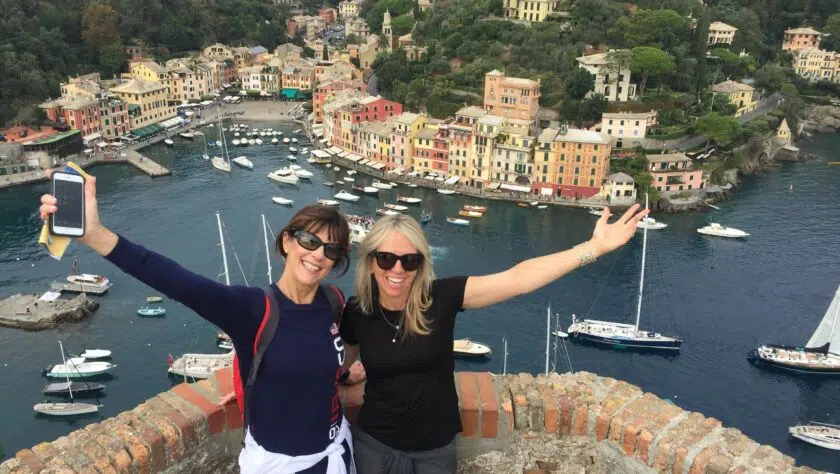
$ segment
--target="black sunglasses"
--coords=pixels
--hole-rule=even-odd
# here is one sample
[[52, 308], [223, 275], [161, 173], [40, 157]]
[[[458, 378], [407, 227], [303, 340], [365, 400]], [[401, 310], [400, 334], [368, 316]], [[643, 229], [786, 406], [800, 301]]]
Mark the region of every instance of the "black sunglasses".
[[314, 251], [323, 245], [324, 249], [324, 256], [330, 260], [337, 261], [342, 257], [344, 250], [339, 243], [325, 243], [317, 236], [305, 230], [297, 230], [292, 232], [292, 235], [300, 246], [309, 251]]
[[412, 253], [399, 256], [390, 252], [374, 251], [370, 253], [376, 260], [378, 266], [384, 270], [390, 270], [396, 265], [397, 261], [401, 262], [402, 268], [406, 271], [415, 271], [421, 266], [424, 260], [424, 256], [419, 253]]

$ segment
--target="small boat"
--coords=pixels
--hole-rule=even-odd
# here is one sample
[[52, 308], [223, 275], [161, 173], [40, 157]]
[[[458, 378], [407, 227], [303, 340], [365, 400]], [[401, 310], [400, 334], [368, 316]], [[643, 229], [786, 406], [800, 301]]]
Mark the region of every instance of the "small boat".
[[277, 143], [278, 145], [279, 141], [276, 137], [271, 139], [271, 143], [276, 145]]
[[517, 207], [523, 208], [527, 208], [531, 207], [527, 204], [523, 202], [518, 202], [516, 203]]
[[639, 229], [658, 230], [666, 228], [667, 224], [660, 222], [656, 221], [653, 217], [646, 217], [637, 223], [637, 228]]
[[324, 206], [334, 207], [338, 207], [340, 205], [339, 201], [328, 199], [319, 199], [318, 198], [317, 203]]
[[340, 180], [337, 180], [335, 184], [341, 185], [345, 184], [345, 182]]
[[48, 377], [59, 378], [82, 378], [91, 377], [107, 373], [117, 366], [108, 362], [84, 362], [78, 363], [74, 360], [69, 360], [65, 363], [43, 369], [42, 374]]
[[239, 139], [235, 138], [234, 138], [231, 143], [235, 146], [239, 146], [241, 142], [240, 141]]
[[395, 204], [385, 203], [383, 206], [387, 209], [395, 210], [396, 211], [400, 212], [404, 212], [408, 210], [408, 207], [406, 206]]
[[284, 137], [286, 138], [283, 138], [283, 142], [284, 144], [288, 144], [290, 143], [290, 139], [288, 137]]
[[296, 176], [302, 179], [306, 179], [311, 180], [311, 179], [314, 175], [313, 173], [307, 170], [306, 170], [299, 167], [293, 170], [293, 171]]
[[326, 181], [322, 183], [324, 185], [330, 187], [334, 186], [334, 183], [327, 181]]
[[450, 224], [462, 226], [469, 226], [469, 221], [464, 219], [457, 218], [451, 217], [447, 217], [446, 221]]
[[255, 144], [257, 145], [261, 145], [263, 144], [263, 140], [259, 138], [255, 139]]
[[209, 160], [210, 158], [210, 156], [206, 153], [202, 155], [202, 158], [205, 160]]
[[340, 168], [336, 166], [336, 167], [333, 168], [334, 171], [339, 172], [340, 170]]
[[272, 201], [277, 204], [282, 205], [288, 206], [290, 207], [294, 205], [294, 201], [290, 199], [274, 196], [276, 197], [272, 197]]
[[539, 201], [532, 201], [528, 203], [530, 204], [529, 205], [533, 207], [537, 206], [539, 203]]
[[437, 189], [438, 194], [451, 195], [458, 193], [454, 190], [442, 189]]
[[487, 207], [483, 206], [465, 205], [464, 204], [463, 209], [463, 210], [483, 213], [487, 212]]
[[432, 214], [428, 213], [424, 210], [422, 211], [421, 212], [421, 216], [420, 220], [423, 225], [427, 224], [427, 223], [431, 222], [432, 218]]
[[398, 183], [392, 182], [388, 182], [389, 185], [393, 187], [398, 187]]
[[409, 183], [408, 186], [408, 187], [413, 188], [417, 188], [418, 186], [418, 185], [413, 183]]
[[483, 213], [472, 211], [461, 210], [457, 213], [464, 217], [468, 217], [479, 218], [483, 216]]
[[218, 370], [232, 367], [234, 351], [223, 354], [210, 354], [188, 353], [173, 361], [169, 367], [168, 372], [176, 376], [197, 379], [206, 379], [212, 375]]
[[248, 169], [253, 169], [253, 164], [248, 158], [244, 156], [240, 156], [230, 160], [234, 163], [241, 167]]
[[375, 180], [374, 180], [371, 186], [372, 186], [379, 189], [388, 190], [392, 189], [392, 185]]
[[346, 176], [342, 179], [345, 181], [349, 182], [353, 182], [356, 180], [351, 176]]
[[353, 194], [346, 191], [342, 190], [335, 195], [334, 198], [338, 200], [342, 200], [351, 202], [355, 202], [359, 200], [361, 198], [358, 196]]
[[552, 331], [551, 334], [557, 337], [563, 338], [567, 338], [568, 336], [569, 335], [565, 332], [558, 330], [554, 330], [556, 331]]
[[397, 211], [392, 210], [388, 209], [377, 209], [376, 214], [382, 216], [398, 215], [401, 214]]
[[423, 200], [419, 198], [409, 197], [405, 197], [399, 196], [397, 199], [398, 202], [400, 202], [413, 205], [419, 205], [422, 201]]
[[356, 174], [358, 172], [355, 170], [348, 170], [347, 173], [347, 175], [351, 175], [351, 176]]
[[47, 415], [58, 416], [73, 416], [98, 412], [98, 406], [93, 404], [77, 402], [45, 402], [43, 403], [35, 404], [33, 408], [36, 412]]
[[351, 188], [358, 192], [360, 192], [366, 195], [374, 196], [378, 196], [379, 189], [371, 186], [366, 186], [356, 185]]
[[604, 213], [604, 212], [603, 208], [588, 208], [588, 214], [601, 217]]
[[290, 161], [297, 161], [297, 157], [293, 155], [288, 155], [287, 158]]
[[803, 425], [798, 425], [789, 427], [789, 434], [793, 437], [814, 445], [831, 450], [840, 451], [840, 426], [830, 424], [815, 422], [810, 422], [809, 424]]
[[710, 225], [697, 229], [697, 232], [701, 234], [727, 238], [747, 238], [750, 234], [738, 229], [726, 227], [717, 223], [711, 223]]
[[249, 146], [255, 146], [257, 144], [255, 139], [249, 139], [247, 142]]
[[152, 303], [159, 303], [163, 301], [163, 298], [159, 296], [149, 296], [147, 297], [146, 298], [146, 302], [151, 304]]
[[289, 168], [282, 168], [273, 172], [269, 172], [266, 176], [270, 179], [282, 183], [296, 185], [299, 183], [299, 178], [295, 175], [292, 172]]
[[101, 392], [105, 387], [103, 384], [91, 382], [76, 382], [67, 381], [63, 382], [56, 382], [47, 384], [41, 392], [46, 395], [69, 395], [72, 391], [72, 394], [81, 394]]
[[211, 160], [211, 164], [215, 169], [226, 172], [230, 172], [231, 168], [230, 163], [226, 161], [220, 157], [214, 156]]
[[111, 357], [112, 353], [110, 350], [94, 349], [87, 349], [79, 356], [86, 360], [100, 359], [107, 358]]
[[178, 134], [181, 138], [189, 140], [193, 140], [195, 136], [195, 134], [191, 132], [182, 132]]
[[219, 331], [217, 335], [217, 346], [221, 349], [229, 351], [234, 349], [234, 346], [232, 340], [229, 335], [228, 335], [223, 331]]
[[292, 137], [294, 138], [291, 139], [292, 143], [298, 143], [298, 142], [297, 138]]
[[548, 208], [548, 206], [546, 205], [540, 205], [536, 207], [538, 208], [536, 209], [544, 210]]
[[470, 339], [457, 339], [453, 341], [453, 351], [456, 355], [469, 356], [486, 356], [492, 353], [489, 347], [483, 344], [471, 341]]
[[221, 147], [222, 145], [222, 141], [218, 140], [216, 140], [215, 143], [217, 147]]
[[289, 151], [294, 154], [298, 152], [299, 150], [297, 148], [293, 147], [289, 147]]
[[172, 139], [166, 138], [168, 139], [164, 139], [164, 143], [168, 146], [172, 146], [174, 145], [174, 141], [170, 140]]
[[75, 274], [67, 277], [67, 281], [73, 286], [79, 288], [79, 291], [94, 293], [100, 293], [105, 291], [111, 287], [109, 280], [103, 276], [91, 274], [86, 274]]
[[142, 307], [137, 310], [137, 314], [141, 316], [148, 317], [160, 317], [165, 316], [167, 310], [163, 307], [151, 307], [145, 306], [147, 307]]

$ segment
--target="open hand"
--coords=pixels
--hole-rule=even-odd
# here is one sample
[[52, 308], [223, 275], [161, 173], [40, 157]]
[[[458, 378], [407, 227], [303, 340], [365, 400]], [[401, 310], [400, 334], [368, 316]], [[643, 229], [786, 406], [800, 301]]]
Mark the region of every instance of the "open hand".
[[612, 251], [624, 245], [632, 238], [636, 231], [638, 222], [648, 215], [650, 209], [644, 209], [639, 212], [640, 204], [634, 204], [631, 208], [626, 211], [617, 221], [611, 224], [608, 222], [611, 215], [609, 208], [604, 208], [603, 214], [597, 222], [590, 242], [595, 248], [599, 256]]
[[[85, 180], [85, 236], [76, 239], [87, 245], [90, 236], [102, 227], [99, 217], [97, 200], [96, 199], [96, 178], [92, 176]], [[40, 200], [41, 204], [39, 210], [41, 220], [46, 221], [48, 217], [56, 212], [60, 204], [52, 194], [43, 194]], [[46, 175], [48, 179], [52, 179], [53, 170], [46, 170]]]

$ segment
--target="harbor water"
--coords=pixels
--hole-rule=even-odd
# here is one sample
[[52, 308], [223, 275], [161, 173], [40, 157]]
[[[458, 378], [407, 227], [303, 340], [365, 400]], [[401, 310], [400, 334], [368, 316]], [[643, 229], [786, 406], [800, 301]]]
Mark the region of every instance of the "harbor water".
[[[777, 171], [746, 179], [734, 197], [710, 213], [654, 216], [668, 225], [667, 229], [649, 232], [648, 263], [640, 326], [684, 339], [681, 353], [673, 357], [600, 349], [567, 342], [568, 358], [561, 343], [554, 370], [583, 370], [627, 381], [689, 410], [702, 412], [796, 458], [799, 463], [830, 471], [840, 466], [838, 454], [788, 438], [787, 427], [800, 421], [840, 422], [840, 379], [812, 379], [762, 371], [747, 364], [746, 353], [761, 342], [805, 344], [819, 322], [840, 282], [840, 191], [840, 167], [825, 164], [839, 159], [840, 135], [824, 135], [800, 146], [821, 159], [799, 164], [784, 164]], [[51, 281], [65, 278], [77, 256], [81, 272], [106, 275], [114, 284], [91, 319], [36, 333], [0, 327], [0, 418], [7, 429], [0, 431], [0, 442], [7, 455], [133, 407], [174, 383], [167, 375], [167, 356], [190, 352], [217, 352], [214, 327], [180, 304], [166, 300], [166, 318], [142, 319], [135, 314], [146, 296], [158, 294], [76, 243], [60, 262], [51, 258], [36, 244], [38, 197], [49, 189], [46, 183], [0, 191], [0, 297], [45, 291]], [[175, 146], [153, 145], [142, 153], [172, 169], [173, 176], [153, 179], [126, 165], [102, 165], [88, 170], [97, 177], [101, 219], [112, 229], [210, 278], [220, 278], [221, 259], [215, 215], [218, 210], [224, 223], [231, 277], [235, 284], [268, 284], [260, 216], [264, 212], [274, 232], [283, 226], [295, 210], [322, 197], [332, 197], [338, 189], [321, 184], [345, 175], [300, 159], [297, 163], [316, 174], [296, 187], [269, 182], [265, 173], [289, 164], [286, 144], [231, 149], [231, 158], [245, 154], [254, 164], [253, 172], [234, 166], [230, 175], [216, 171], [201, 156], [204, 150], [201, 136], [192, 142], [175, 137]], [[577, 208], [523, 209], [511, 203], [486, 202], [401, 186], [355, 203], [341, 203], [342, 212], [371, 215], [385, 202], [395, 202], [398, 194], [419, 197], [434, 219], [425, 227], [431, 246], [437, 276], [486, 274], [503, 270], [524, 259], [566, 249], [589, 238], [596, 218]], [[569, 326], [572, 316], [632, 323], [635, 316], [641, 256], [641, 233], [623, 249], [536, 292], [490, 308], [459, 313], [455, 334], [491, 345], [493, 356], [481, 361], [458, 360], [458, 370], [502, 372], [503, 338], [508, 338], [508, 372], [542, 373], [545, 361], [546, 307], [558, 315], [562, 329]], [[39, 418], [31, 407], [44, 399], [42, 368], [61, 361], [57, 339], [73, 354], [89, 348], [111, 349], [116, 367], [100, 400], [103, 406], [97, 416], [71, 420]], [[730, 241], [698, 235], [696, 229], [712, 221], [750, 232], [747, 241]], [[488, 205], [489, 211], [466, 228], [445, 224], [464, 203]], [[346, 292], [351, 292], [353, 272], [334, 281]], [[273, 195], [295, 200], [293, 209], [273, 204]], [[259, 123], [281, 129], [290, 137], [297, 126]], [[370, 183], [370, 179], [358, 173], [354, 184]], [[282, 263], [272, 255], [276, 278]], [[408, 211], [419, 219], [421, 206]]]

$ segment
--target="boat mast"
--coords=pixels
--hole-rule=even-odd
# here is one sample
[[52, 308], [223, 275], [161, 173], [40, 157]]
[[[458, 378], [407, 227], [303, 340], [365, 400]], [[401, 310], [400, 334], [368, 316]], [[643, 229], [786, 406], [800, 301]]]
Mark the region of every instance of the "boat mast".
[[217, 210], [216, 215], [219, 233], [220, 242], [222, 253], [224, 269], [224, 274], [226, 285], [230, 287], [230, 281], [229, 277], [228, 264], [226, 255], [226, 251], [222, 229], [222, 226], [219, 212]]
[[273, 284], [272, 273], [271, 260], [271, 256], [269, 248], [268, 239], [267, 226], [264, 214], [261, 214], [262, 224], [263, 228], [264, 240], [266, 255], [267, 269], [267, 273], [269, 284]]
[[72, 403], [73, 403], [72, 384], [69, 378], [69, 374], [64, 352], [62, 341], [58, 341], [60, 348], [61, 355], [63, 368], [65, 369], [65, 376], [68, 386], [69, 395]]
[[837, 324], [838, 318], [840, 318], [840, 304], [838, 304], [835, 310], [830, 336], [828, 342], [828, 347], [825, 353], [831, 352], [831, 346], [835, 336], [835, 332]]
[[508, 343], [506, 335], [503, 339], [504, 349], [503, 370], [503, 375], [506, 375], [507, 367], [508, 347]]
[[221, 139], [222, 143], [223, 153], [228, 165], [230, 165], [229, 151], [226, 145], [226, 140], [224, 134], [223, 123], [222, 121], [221, 110], [219, 110], [219, 127]]
[[[643, 296], [644, 281], [647, 243], [647, 222], [643, 220], [643, 250], [640, 275], [640, 279], [638, 297], [637, 312], [635, 322], [635, 330], [634, 335], [638, 333]], [[648, 209], [649, 202], [648, 201], [648, 196], [646, 193], [645, 209]]]
[[550, 346], [551, 324], [551, 318], [550, 303], [547, 309], [546, 334], [546, 339], [545, 362], [545, 374], [547, 375], [549, 372], [549, 360]]

